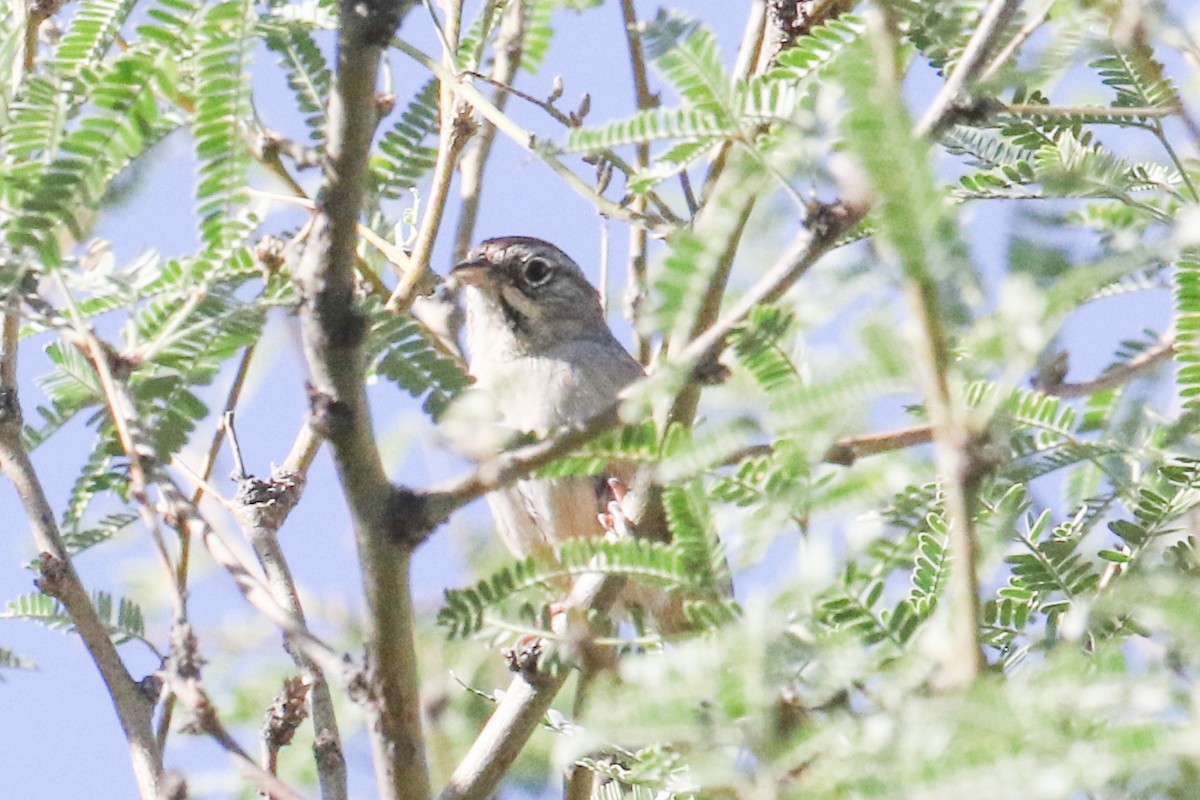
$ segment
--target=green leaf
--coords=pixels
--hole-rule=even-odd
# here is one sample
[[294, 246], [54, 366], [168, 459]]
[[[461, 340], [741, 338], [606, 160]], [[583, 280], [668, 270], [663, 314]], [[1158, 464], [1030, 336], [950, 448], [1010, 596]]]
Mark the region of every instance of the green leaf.
[[1196, 408], [1200, 394], [1200, 253], [1190, 249], [1176, 264], [1174, 287], [1176, 339], [1176, 352], [1175, 359], [1178, 365], [1176, 376], [1180, 397], [1188, 408]]
[[[0, 669], [9, 669], [32, 670], [37, 669], [36, 664], [29, 658], [19, 655], [14, 651], [0, 646]], [[0, 674], [0, 683], [5, 679]]]
[[[508, 565], [467, 589], [449, 589], [445, 591], [445, 603], [437, 615], [438, 624], [446, 629], [450, 638], [469, 636], [485, 626], [485, 612], [500, 606], [514, 597], [531, 589], [559, 584], [566, 579], [597, 573], [625, 576], [658, 587], [665, 592], [673, 589], [696, 592], [709, 589], [697, 582], [681, 552], [672, 545], [639, 539], [612, 541], [601, 539], [572, 539], [563, 543], [556, 559], [540, 563], [531, 558]], [[692, 599], [703, 600], [703, 594]]]
[[449, 404], [469, 384], [469, 379], [460, 363], [440, 350], [418, 322], [409, 316], [379, 309], [368, 310], [373, 320], [366, 348], [369, 361], [368, 375], [378, 375], [393, 381], [415, 398], [424, 398], [423, 409], [436, 420]]
[[81, 526], [75, 529], [63, 532], [63, 539], [69, 553], [75, 555], [113, 538], [130, 526], [139, 519], [138, 514], [127, 512], [122, 512], [107, 515], [100, 520], [85, 527]]
[[1110, 54], [1092, 62], [1089, 66], [1099, 73], [1104, 84], [1116, 90], [1117, 96], [1114, 106], [1125, 107], [1174, 108], [1178, 106], [1178, 95], [1161, 65], [1154, 56], [1152, 48], [1144, 42], [1136, 40], [1123, 47], [1111, 47]]
[[83, 68], [90, 67], [107, 52], [121, 31], [121, 27], [137, 0], [83, 0], [76, 8], [69, 27], [62, 37], [50, 65], [55, 72], [66, 78], [74, 77]]
[[1016, 388], [1006, 388], [988, 381], [976, 381], [966, 388], [966, 402], [973, 407], [992, 406], [995, 414], [1012, 421], [1044, 433], [1043, 442], [1048, 443], [1063, 439], [1073, 440], [1076, 434], [1077, 422], [1077, 412], [1071, 405], [1061, 398], [1036, 391]]
[[558, 459], [538, 471], [538, 477], [591, 476], [605, 474], [614, 463], [635, 464], [655, 464], [663, 457], [657, 430], [652, 421], [637, 425], [623, 426], [600, 436], [570, 455]]
[[325, 111], [332, 81], [332, 76], [325, 59], [310, 31], [297, 24], [268, 26], [264, 40], [268, 48], [279, 55], [279, 61], [300, 112], [306, 115], [305, 122], [310, 132], [310, 138], [314, 145], [320, 145], [325, 139]]
[[738, 128], [729, 124], [723, 117], [705, 109], [685, 107], [669, 109], [652, 109], [641, 111], [626, 119], [608, 122], [598, 126], [588, 126], [571, 129], [563, 149], [568, 152], [597, 153], [623, 145], [641, 144], [670, 139], [684, 140], [692, 149], [672, 151], [667, 162], [674, 166], [684, 165], [716, 140], [738, 133]]
[[[115, 598], [107, 592], [99, 591], [91, 593], [92, 605], [114, 643], [120, 644], [133, 640], [141, 641], [157, 653], [154, 647], [145, 637], [144, 615], [140, 607], [126, 598]], [[0, 618], [31, 620], [52, 629], [74, 630], [74, 624], [65, 606], [56, 599], [40, 593], [29, 593], [18, 597], [8, 603]]]
[[852, 44], [861, 38], [866, 26], [860, 17], [850, 14], [845, 14], [809, 28], [807, 35], [797, 37], [791, 46], [779, 52], [775, 58], [767, 77], [771, 80], [803, 81], [819, 74]]
[[733, 85], [720, 59], [716, 38], [712, 31], [695, 19], [676, 11], [660, 10], [654, 21], [648, 24], [642, 35], [642, 41], [646, 52], [672, 87], [693, 107], [711, 114], [722, 122], [730, 122], [733, 105]]
[[686, 484], [666, 487], [663, 491], [663, 503], [672, 537], [672, 545], [677, 551], [681, 566], [690, 575], [693, 586], [718, 592], [731, 583], [727, 562], [712, 520], [712, 513], [703, 485], [694, 480]]
[[199, 47], [195, 113], [192, 128], [199, 168], [196, 195], [201, 237], [210, 258], [222, 258], [243, 241], [255, 224], [247, 209], [248, 195], [246, 191], [250, 157], [244, 138], [252, 112], [248, 70], [252, 54], [253, 38], [249, 35], [254, 20], [248, 0], [224, 0], [208, 7], [202, 23]]
[[379, 146], [380, 154], [371, 161], [380, 193], [385, 197], [395, 198], [404, 195], [425, 174], [434, 166], [437, 150], [426, 142], [439, 131], [440, 119], [438, 107], [438, 82], [431, 80], [424, 84], [393, 126], [382, 136]]
[[775, 306], [759, 306], [752, 310], [745, 322], [730, 335], [730, 343], [739, 363], [747, 369], [761, 388], [769, 394], [789, 388], [796, 389], [803, 385], [798, 368], [784, 348], [783, 339], [790, 333], [794, 317]]
[[957, 235], [957, 229], [949, 213], [945, 194], [936, 182], [927, 143], [916, 137], [901, 92], [884, 76], [891, 65], [878, 65], [873, 48], [860, 41], [840, 60], [836, 72], [851, 105], [842, 125], [847, 144], [864, 168], [877, 197], [872, 211], [884, 237], [893, 247], [905, 277], [931, 297], [943, 324], [950, 326], [964, 317], [963, 297], [977, 286], [969, 256]]
[[523, 4], [525, 16], [524, 24], [525, 30], [519, 67], [531, 74], [535, 74], [543, 62], [554, 32], [551, 22], [551, 16], [557, 4], [555, 0], [532, 0]]
[[[4, 188], [17, 212], [3, 219], [4, 235], [12, 248], [35, 250], [46, 267], [55, 267], [61, 262], [60, 235], [68, 231], [76, 241], [84, 236], [110, 184], [135, 160], [179, 125], [177, 120], [163, 114], [156, 101], [154, 77], [158, 68], [157, 52], [148, 48], [133, 48], [121, 54], [89, 81], [87, 88], [96, 103], [86, 108], [73, 130], [64, 135], [61, 131], [62, 121], [46, 118], [46, 124], [58, 128], [52, 133], [29, 121], [15, 132], [21, 140], [9, 143], [17, 151], [32, 154], [39, 152], [46, 165], [28, 164], [35, 169], [26, 174], [19, 169], [13, 185]], [[28, 141], [40, 132], [46, 136], [40, 145]], [[63, 104], [57, 92], [51, 102]]]
[[669, 338], [677, 340], [688, 336], [693, 322], [700, 310], [706, 289], [719, 265], [720, 253], [718, 247], [710, 241], [685, 229], [671, 240], [671, 246], [659, 269], [653, 272], [651, 276], [653, 305], [645, 314], [643, 327], [644, 331], [657, 330], [665, 332]]

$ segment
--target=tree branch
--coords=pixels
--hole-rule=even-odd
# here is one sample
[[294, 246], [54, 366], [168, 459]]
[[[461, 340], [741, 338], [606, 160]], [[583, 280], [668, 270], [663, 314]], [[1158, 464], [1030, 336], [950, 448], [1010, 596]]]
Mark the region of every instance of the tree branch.
[[[424, 214], [421, 220], [410, 259], [412, 269], [403, 275], [388, 301], [388, 307], [394, 310], [409, 308], [417, 295], [432, 292], [435, 277], [429, 263], [444, 213], [454, 169], [464, 148], [475, 131], [468, 108], [459, 104], [448, 85], [442, 84], [439, 91], [440, 120], [439, 125], [439, 142]], [[462, 2], [448, 3], [443, 59], [447, 69], [455, 69], [457, 62], [457, 50]]]
[[229, 756], [240, 772], [256, 786], [269, 800], [304, 800], [301, 796], [273, 774], [260, 766], [255, 761], [240, 745], [220, 721], [215, 706], [202, 687], [197, 677], [184, 677], [165, 669], [163, 674], [170, 689], [195, 715], [197, 729], [211, 736]]
[[[634, 355], [642, 365], [648, 365], [651, 357], [650, 342], [639, 330], [639, 322], [647, 288], [647, 235], [644, 229], [634, 226], [629, 233], [626, 299], [627, 315], [632, 324], [634, 335]], [[631, 68], [636, 106], [640, 110], [652, 109], [656, 104], [656, 99], [649, 89], [645, 59], [633, 0], [621, 0], [620, 4]], [[648, 167], [650, 156], [649, 143], [639, 143], [635, 149], [634, 168], [641, 173]], [[640, 195], [631, 199], [630, 208], [636, 213], [644, 213], [646, 206], [646, 198]]]
[[[177, 526], [187, 527], [191, 536], [199, 536], [216, 563], [229, 573], [247, 601], [257, 609], [286, 635], [290, 644], [303, 648], [305, 655], [326, 672], [341, 674], [353, 668], [349, 659], [310, 632], [305, 623], [276, 601], [265, 575], [255, 570], [251, 562], [239, 555], [237, 544], [223, 528], [209, 524], [172, 481], [165, 480], [159, 484], [163, 492], [166, 512], [175, 519]], [[176, 460], [176, 464], [210, 495], [219, 499], [236, 516], [238, 512], [236, 504], [220, 496], [216, 489], [202, 480], [181, 461]]]
[[[1076, 383], [1035, 384], [1036, 389], [1048, 395], [1067, 398], [1087, 397], [1097, 392], [1122, 386], [1137, 378], [1170, 358], [1176, 349], [1173, 335], [1165, 335], [1157, 343], [1126, 363], [1115, 366], [1093, 379]], [[933, 440], [933, 428], [926, 423], [892, 431], [848, 437], [835, 441], [826, 452], [823, 460], [827, 463], [843, 466], [851, 466], [860, 458], [929, 443]], [[771, 455], [774, 448], [769, 444], [747, 446], [730, 455], [724, 463], [729, 466], [750, 457]]]
[[[227, 431], [238, 468], [239, 490], [234, 504], [235, 514], [263, 569], [271, 595], [301, 625], [307, 624], [296, 586], [278, 539], [278, 530], [299, 500], [304, 484], [303, 473], [278, 470], [266, 481], [245, 474], [233, 422], [233, 412], [226, 412], [221, 427]], [[348, 797], [346, 766], [330, 688], [322, 670], [302, 648], [295, 648], [285, 636], [284, 644], [309, 688], [308, 697], [314, 728], [314, 750], [322, 797], [326, 800], [344, 800]]]
[[[494, 792], [549, 709], [555, 697], [570, 676], [566, 669], [551, 674], [536, 669], [536, 650], [529, 665], [522, 664], [524, 654], [514, 656], [516, 674], [500, 702], [439, 796], [439, 800], [487, 800]], [[597, 573], [583, 576], [576, 583], [565, 603], [567, 620], [582, 620], [581, 624], [591, 626], [586, 621], [589, 611], [604, 611], [612, 606], [625, 582], [625, 578]]]
[[1017, 51], [1049, 17], [1050, 12], [1055, 4], [1054, 0], [1044, 0], [1044, 8], [1025, 25], [1017, 33], [1000, 51], [982, 72], [979, 77], [980, 82], [987, 82], [992, 80]]
[[889, 452], [928, 443], [933, 439], [931, 426], [923, 424], [878, 434], [869, 434], [841, 439], [832, 444], [823, 459], [827, 463], [844, 466], [851, 466], [860, 458]]
[[575, 450], [620, 423], [620, 403], [616, 403], [577, 426], [571, 426], [550, 437], [514, 450], [502, 453], [476, 467], [471, 473], [441, 486], [422, 491], [415, 494], [422, 507], [422, 515], [430, 528], [440, 524], [454, 511], [489, 492], [507, 485]]
[[761, 304], [773, 302], [781, 297], [823, 256], [865, 216], [867, 209], [863, 207], [851, 207], [839, 202], [815, 207], [806, 224], [776, 262], [755, 284], [732, 303], [728, 310], [701, 334], [691, 341], [670, 363], [675, 366], [693, 369], [698, 365], [715, 357], [724, 347], [726, 339], [733, 329], [742, 323], [753, 308]]
[[[454, 244], [454, 262], [458, 263], [464, 260], [474, 240], [474, 233], [482, 196], [481, 190], [483, 175], [495, 139], [496, 127], [486, 120], [480, 127], [474, 139], [474, 145], [462, 157], [460, 171], [460, 190], [461, 200]], [[510, 5], [500, 23], [491, 75], [488, 80], [496, 86], [491, 102], [500, 113], [504, 113], [511, 90], [509, 86], [513, 81], [520, 63], [526, 29], [526, 6], [522, 2]]]
[[[921, 258], [904, 259], [904, 294], [916, 323], [917, 371], [933, 433], [935, 463], [942, 482], [948, 532], [948, 549], [953, 566], [948, 579], [950, 643], [943, 660], [942, 679], [947, 689], [964, 689], [976, 679], [985, 664], [979, 627], [981, 611], [977, 571], [975, 512], [985, 461], [981, 456], [982, 438], [958, 392], [950, 342], [940, 315], [938, 296], [942, 290], [936, 277]], [[953, 72], [912, 133], [918, 137], [934, 135], [953, 119], [954, 109], [966, 89], [977, 80], [1020, 4], [1019, 0], [991, 0]], [[890, 37], [875, 36], [879, 63], [890, 67], [895, 46]], [[880, 69], [881, 91], [898, 90], [897, 79], [886, 69]]]
[[1175, 334], [1169, 333], [1162, 336], [1155, 344], [1124, 364], [1117, 364], [1092, 380], [1076, 383], [1056, 383], [1036, 386], [1039, 390], [1052, 395], [1069, 398], [1089, 396], [1097, 392], [1117, 387], [1125, 384], [1173, 356], [1175, 352]]
[[373, 433], [365, 392], [363, 344], [368, 325], [354, 297], [354, 261], [367, 161], [377, 121], [376, 84], [381, 55], [403, 17], [414, 4], [413, 0], [343, 3], [338, 40], [336, 83], [327, 111], [329, 170], [298, 273], [303, 301], [301, 316], [304, 347], [314, 389], [314, 410], [318, 427], [328, 440], [353, 522], [369, 612], [368, 628], [374, 716], [371, 732], [379, 797], [428, 800], [429, 783], [422, 732], [410, 581], [411, 542], [394, 537], [396, 512], [395, 491], [385, 475]]
[[595, 206], [597, 211], [605, 216], [665, 234], [671, 232], [668, 226], [658, 220], [635, 214], [629, 209], [606, 198], [585, 182], [547, 148], [538, 146], [537, 138], [531, 133], [523, 129], [504, 114], [474, 86], [464, 81], [418, 49], [398, 38], [393, 43], [396, 48], [423, 65], [453, 90], [455, 94], [475, 108], [483, 117], [520, 146], [543, 161], [572, 189]]
[[[984, 11], [979, 24], [964, 50], [955, 68], [915, 128], [915, 135], [921, 137], [935, 135], [954, 118], [954, 105], [959, 102], [965, 90], [979, 78], [1008, 24], [1019, 9], [1020, 0], [992, 0]], [[998, 60], [994, 68], [1003, 63]]]
[[[156, 800], [163, 779], [161, 755], [154, 733], [152, 719], [156, 697], [147, 695], [129, 673], [75, 570], [68, 550], [55, 521], [55, 514], [46, 498], [42, 485], [21, 441], [22, 419], [15, 386], [10, 381], [15, 374], [14, 367], [0, 366], [0, 446], [0, 467], [15, 486], [26, 512], [36, 545], [41, 553], [41, 578], [38, 583], [39, 588], [62, 603], [98, 670], [112, 700], [126, 739], [140, 796], [145, 800]], [[3, 352], [4, 365], [15, 362], [15, 349]]]

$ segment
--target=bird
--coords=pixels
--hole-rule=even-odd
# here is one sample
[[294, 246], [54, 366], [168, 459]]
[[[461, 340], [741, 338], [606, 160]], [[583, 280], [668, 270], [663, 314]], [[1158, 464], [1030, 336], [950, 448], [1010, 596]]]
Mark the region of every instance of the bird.
[[[581, 423], [610, 407], [623, 389], [644, 375], [643, 366], [631, 357], [610, 330], [597, 292], [576, 262], [554, 244], [529, 236], [507, 236], [484, 241], [450, 272], [466, 290], [466, 339], [469, 369], [476, 391], [486, 392], [497, 410], [500, 425], [515, 432], [543, 436], [566, 425]], [[604, 535], [600, 519], [612, 498], [608, 478], [631, 478], [631, 469], [617, 465], [618, 475], [529, 478], [492, 492], [487, 498], [501, 539], [516, 557], [544, 558], [566, 539]]]
[[[645, 375], [643, 367], [624, 348], [608, 326], [599, 295], [577, 263], [554, 244], [530, 236], [508, 236], [485, 240], [450, 271], [454, 281], [465, 287], [467, 364], [475, 392], [485, 392], [502, 427], [518, 434], [544, 435], [568, 425], [578, 424], [611, 407], [625, 388]], [[487, 500], [500, 538], [515, 557], [553, 565], [556, 549], [569, 539], [624, 533], [627, 522], [621, 504], [625, 489], [640, 485], [635, 464], [614, 463], [600, 476], [529, 477], [488, 493]], [[688, 628], [681, 599], [657, 588], [628, 585], [621, 592], [619, 605], [627, 609], [635, 605], [649, 614], [663, 634], [681, 633]], [[657, 486], [644, 491], [643, 511], [633, 533], [640, 537], [666, 542], [670, 540]]]

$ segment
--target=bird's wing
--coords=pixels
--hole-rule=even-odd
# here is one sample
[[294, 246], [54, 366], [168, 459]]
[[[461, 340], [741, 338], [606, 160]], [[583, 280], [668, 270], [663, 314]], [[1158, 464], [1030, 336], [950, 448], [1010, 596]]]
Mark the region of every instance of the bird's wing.
[[556, 543], [572, 538], [599, 536], [604, 531], [597, 517], [606, 502], [607, 488], [601, 478], [571, 476], [558, 478], [523, 480], [490, 495], [489, 500], [500, 536], [511, 550], [521, 557], [549, 555]]
[[[496, 374], [491, 387], [508, 428], [543, 435], [569, 424], [582, 422], [610, 406], [624, 387], [642, 375], [642, 368], [613, 340], [567, 342], [560, 350], [519, 360], [509, 368], [510, 381]], [[510, 549], [521, 557], [550, 553], [555, 543], [568, 539], [602, 535], [603, 529], [597, 518], [610, 498], [605, 475], [527, 479], [488, 495], [499, 534]]]

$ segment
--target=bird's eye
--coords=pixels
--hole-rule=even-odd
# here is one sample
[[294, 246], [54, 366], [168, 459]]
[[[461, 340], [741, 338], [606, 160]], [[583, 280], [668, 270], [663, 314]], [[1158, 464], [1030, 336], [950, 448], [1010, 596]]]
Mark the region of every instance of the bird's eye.
[[548, 262], [540, 258], [532, 258], [524, 265], [524, 278], [528, 285], [533, 286], [537, 286], [546, 282], [551, 276], [552, 272], [552, 268]]

